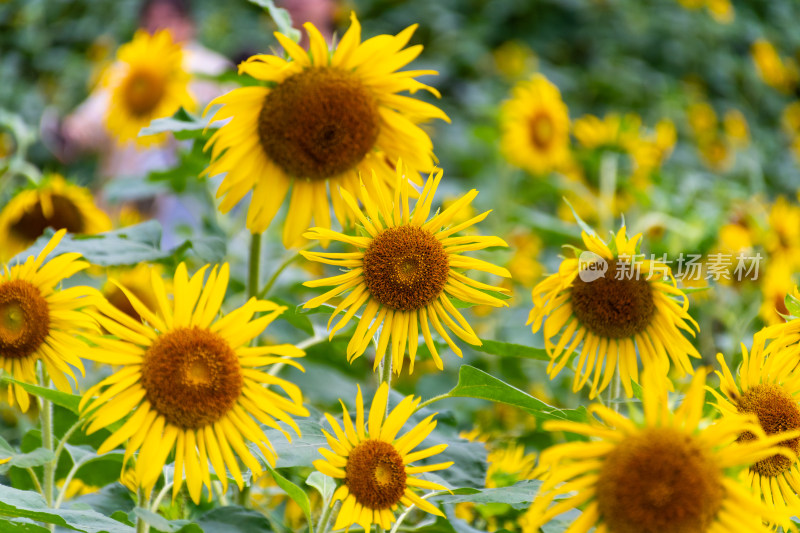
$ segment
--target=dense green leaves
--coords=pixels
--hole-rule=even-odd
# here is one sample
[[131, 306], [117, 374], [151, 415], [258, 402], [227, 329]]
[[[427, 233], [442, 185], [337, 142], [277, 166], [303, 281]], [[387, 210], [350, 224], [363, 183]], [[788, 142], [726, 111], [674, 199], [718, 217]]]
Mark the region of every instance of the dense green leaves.
[[473, 346], [474, 350], [502, 357], [517, 357], [547, 361], [551, 360], [544, 348], [540, 348], [490, 340], [485, 339], [481, 339], [482, 346]]

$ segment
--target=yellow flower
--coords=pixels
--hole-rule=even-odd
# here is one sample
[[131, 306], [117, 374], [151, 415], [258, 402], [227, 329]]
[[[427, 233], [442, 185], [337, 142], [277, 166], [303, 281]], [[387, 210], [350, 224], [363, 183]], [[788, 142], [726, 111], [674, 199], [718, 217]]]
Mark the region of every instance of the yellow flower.
[[681, 329], [693, 334], [698, 325], [688, 314], [688, 298], [677, 287], [669, 267], [657, 261], [643, 260], [637, 249], [641, 234], [627, 240], [624, 225], [610, 243], [613, 248], [594, 235], [582, 234], [587, 251], [576, 257], [563, 260], [557, 273], [551, 275], [534, 287], [532, 294], [534, 306], [528, 320], [534, 333], [544, 326], [545, 345], [551, 360], [548, 370], [551, 380], [561, 371], [581, 344], [572, 391], [577, 392], [594, 372], [590, 393], [591, 399], [607, 387], [618, 367], [624, 389], [629, 398], [633, 395], [631, 381], [638, 382], [637, 352], [645, 368], [651, 366], [666, 376], [671, 361], [681, 375], [694, 372], [689, 357], [700, 357], [695, 347], [682, 334]]
[[491, 450], [487, 456], [488, 466], [486, 477], [486, 488], [493, 488], [510, 486], [522, 480], [533, 479], [533, 473], [536, 463], [536, 453], [525, 453], [525, 446], [510, 442], [503, 446]]
[[246, 225], [254, 233], [261, 233], [268, 227], [292, 186], [291, 201], [282, 233], [285, 247], [300, 245], [302, 233], [311, 225], [312, 216], [319, 227], [330, 228], [329, 186], [334, 213], [343, 226], [347, 220], [347, 209], [336, 191], [341, 188], [355, 195], [359, 188], [358, 176], [375, 171], [379, 177], [392, 183], [394, 173], [390, 163], [401, 158], [411, 166], [408, 178], [418, 182], [417, 172], [431, 172], [435, 161], [431, 139], [419, 124], [434, 118], [450, 121], [441, 110], [432, 105], [397, 93], [425, 89], [439, 97], [436, 90], [417, 81], [415, 76], [437, 73], [429, 70], [396, 71], [415, 59], [423, 49], [421, 45], [404, 48], [418, 25], [412, 25], [395, 36], [380, 35], [361, 43], [361, 25], [353, 13], [350, 27], [332, 54], [319, 31], [310, 23], [305, 24], [311, 44], [309, 53], [280, 33], [274, 34], [292, 60], [287, 61], [273, 55], [256, 55], [241, 64], [239, 70], [271, 85], [267, 87], [248, 87], [236, 89], [214, 100], [211, 105], [224, 104], [213, 116], [214, 120], [231, 119], [211, 137], [206, 148], [213, 146], [211, 164], [204, 173], [210, 176], [226, 173], [216, 196], [224, 197], [219, 209], [225, 214], [252, 190]]
[[375, 367], [383, 360], [391, 341], [391, 362], [396, 373], [402, 371], [407, 345], [412, 373], [418, 344], [419, 327], [438, 369], [444, 367], [431, 335], [430, 323], [460, 357], [462, 352], [445, 331], [444, 325], [470, 345], [482, 344], [452, 301], [451, 297], [473, 304], [501, 307], [508, 303], [484, 291], [508, 291], [475, 281], [461, 273], [461, 269], [472, 269], [510, 278], [509, 271], [485, 261], [461, 255], [465, 251], [479, 250], [492, 246], [508, 246], [502, 239], [492, 236], [454, 236], [459, 232], [483, 220], [490, 211], [485, 212], [459, 224], [451, 225], [452, 220], [476, 198], [477, 191], [473, 189], [445, 210], [428, 219], [436, 190], [442, 178], [442, 171], [430, 175], [413, 210], [409, 209], [410, 186], [404, 176], [404, 165], [399, 162], [393, 197], [379, 185], [377, 176], [372, 175], [374, 194], [362, 185], [363, 212], [349, 192], [343, 189], [340, 193], [353, 215], [364, 228], [364, 236], [350, 236], [317, 226], [304, 235], [307, 239], [334, 240], [355, 246], [359, 251], [343, 253], [301, 252], [308, 260], [331, 264], [348, 270], [338, 276], [306, 282], [309, 287], [336, 286], [327, 292], [307, 302], [303, 308], [315, 308], [343, 292], [352, 291], [336, 308], [328, 324], [343, 310], [349, 308], [342, 318], [330, 331], [331, 337], [346, 325], [361, 307], [366, 305], [354, 334], [347, 347], [347, 357], [351, 361], [363, 354], [378, 329], [382, 327], [376, 352]]
[[529, 287], [533, 284], [534, 280], [541, 276], [543, 269], [542, 265], [539, 263], [538, 258], [543, 246], [541, 241], [537, 235], [533, 232], [518, 232], [511, 235], [510, 240], [514, 253], [508, 264], [508, 268], [514, 281], [525, 287]]
[[717, 136], [718, 121], [717, 114], [711, 105], [707, 102], [697, 102], [689, 106], [687, 112], [689, 125], [694, 135], [697, 139], [704, 140], [711, 139]]
[[[570, 533], [585, 533], [595, 527], [597, 532], [686, 532], [707, 533], [727, 531], [768, 533], [769, 529], [762, 524], [762, 517], [774, 522], [778, 514], [755, 500], [730, 468], [747, 466], [777, 453], [791, 455], [777, 446], [784, 437], [780, 435], [766, 436], [751, 416], [732, 414], [707, 427], [701, 420], [705, 397], [705, 370], [698, 370], [681, 405], [674, 412], [670, 411], [664, 377], [646, 369], [643, 375], [643, 422], [635, 422], [598, 403], [589, 407], [590, 421], [586, 423], [551, 421], [544, 423], [548, 431], [564, 431], [595, 438], [590, 441], [575, 441], [554, 446], [541, 453], [538, 472], [546, 472], [540, 491], [526, 516], [523, 533], [532, 533], [560, 513], [581, 506], [584, 512], [569, 527]], [[762, 438], [739, 444], [733, 442], [747, 431]]]
[[[120, 287], [121, 286], [138, 298], [148, 309], [156, 309], [158, 304], [156, 295], [153, 291], [151, 282], [152, 274], [161, 275], [163, 271], [161, 265], [149, 265], [145, 263], [141, 263], [131, 268], [109, 271], [108, 279], [103, 288], [103, 295], [110, 304], [139, 322], [141, 317], [129, 299]], [[165, 286], [168, 291], [172, 289], [171, 284], [167, 282]]]
[[733, 144], [739, 147], [746, 147], [749, 143], [749, 130], [747, 122], [740, 110], [732, 109], [726, 112], [723, 119], [723, 126], [726, 134]]
[[166, 134], [139, 137], [139, 131], [150, 125], [152, 120], [173, 115], [180, 107], [192, 109], [195, 103], [188, 89], [190, 75], [183, 69], [183, 52], [179, 44], [174, 42], [168, 30], [162, 30], [152, 36], [143, 30], [138, 30], [131, 42], [121, 46], [117, 53], [117, 62], [108, 69], [102, 82], [111, 92], [110, 101], [105, 119], [107, 128], [120, 145], [133, 140], [139, 148], [163, 143], [166, 139]]
[[[742, 343], [742, 363], [735, 379], [721, 352], [716, 356], [722, 371], [715, 371], [720, 379], [721, 394], [710, 388], [717, 401], [716, 406], [724, 416], [738, 416], [743, 413], [755, 415], [762, 430], [767, 436], [800, 429], [800, 373], [794, 364], [796, 356], [789, 350], [783, 349], [764, 357], [765, 337], [757, 333], [750, 353]], [[747, 477], [754, 493], [758, 494], [766, 506], [783, 514], [789, 509], [788, 517], [800, 511], [800, 499], [795, 492], [800, 486], [800, 466], [797, 459], [778, 454], [764, 458], [750, 465]], [[796, 455], [800, 450], [800, 436], [780, 443]], [[756, 435], [744, 433], [737, 439], [742, 442], [752, 441]]]
[[0, 261], [8, 261], [15, 255], [31, 246], [44, 232], [46, 228], [62, 229], [75, 234], [94, 234], [112, 230], [111, 222], [107, 214], [97, 207], [89, 190], [69, 183], [61, 175], [53, 174], [44, 178], [37, 186], [19, 191], [0, 212]]
[[773, 261], [778, 256], [787, 262], [790, 269], [800, 268], [800, 206], [795, 202], [788, 200], [783, 196], [779, 196], [771, 206], [768, 216], [769, 228], [763, 237], [765, 248]]
[[641, 125], [641, 118], [633, 113], [622, 115], [615, 113], [608, 113], [601, 119], [593, 115], [587, 115], [575, 120], [573, 127], [573, 133], [578, 141], [586, 148], [615, 148], [627, 150], [639, 140], [639, 132]]
[[[0, 275], [0, 368], [17, 380], [28, 383], [37, 383], [37, 361], [41, 361], [56, 387], [63, 392], [71, 392], [72, 388], [66, 376], [76, 379], [71, 366], [76, 368], [83, 374], [84, 369], [80, 357], [88, 357], [90, 349], [79, 335], [97, 331], [97, 324], [84, 310], [99, 301], [99, 293], [92, 288], [79, 286], [61, 290], [56, 289], [62, 281], [90, 265], [80, 259], [80, 253], [66, 253], [44, 262], [67, 232], [61, 229], [50, 240], [36, 258], [28, 256], [23, 263], [12, 266], [5, 265]], [[24, 413], [30, 405], [28, 393], [17, 383], [8, 386], [8, 402], [12, 405], [17, 402]]]
[[752, 44], [751, 53], [759, 75], [764, 82], [770, 86], [782, 92], [787, 93], [791, 92], [797, 84], [798, 78], [797, 66], [790, 59], [785, 62], [779, 55], [772, 43], [763, 39], [759, 39]]
[[408, 395], [387, 415], [388, 386], [384, 381], [376, 391], [366, 423], [362, 394], [359, 385], [356, 401], [356, 417], [355, 425], [342, 401], [344, 430], [330, 414], [324, 414], [334, 432], [335, 437], [324, 431], [330, 449], [322, 448], [318, 449], [325, 459], [313, 461], [316, 469], [326, 475], [343, 481], [333, 495], [331, 506], [342, 499], [342, 505], [333, 529], [348, 528], [357, 523], [368, 532], [373, 523], [388, 531], [395, 520], [395, 512], [401, 504], [406, 507], [414, 505], [425, 512], [443, 516], [440, 510], [428, 501], [419, 497], [413, 489], [449, 490], [440, 484], [414, 477], [417, 474], [445, 469], [451, 466], [451, 462], [411, 466], [413, 462], [431, 457], [445, 450], [448, 445], [440, 444], [416, 452], [412, 451], [426, 438], [435, 427], [434, 415], [430, 415], [402, 436], [396, 436], [419, 405], [420, 399]]
[[558, 88], [540, 74], [535, 74], [531, 80], [518, 83], [513, 90], [511, 100], [504, 103], [501, 109], [502, 149], [509, 162], [534, 174], [545, 174], [559, 167], [569, 156], [569, 119], [567, 107], [562, 100]]
[[518, 79], [527, 73], [535, 70], [538, 62], [536, 55], [531, 48], [521, 41], [514, 40], [505, 42], [492, 51], [492, 54], [497, 71], [506, 78], [510, 80], [514, 80]]
[[766, 261], [763, 270], [758, 274], [762, 281], [761, 285], [762, 303], [759, 309], [759, 314], [765, 324], [770, 325], [780, 324], [786, 321], [781, 315], [788, 315], [788, 310], [785, 305], [785, 297], [795, 285], [797, 281], [793, 278], [794, 270], [784, 256], [771, 256]]
[[[152, 290], [159, 305], [150, 310], [134, 294], [120, 287], [144, 322], [138, 322], [104, 301], [96, 314], [100, 325], [117, 338], [99, 337], [92, 339], [100, 347], [87, 358], [113, 365], [123, 365], [121, 369], [87, 391], [81, 402], [82, 413], [89, 419], [88, 434], [106, 427], [124, 418], [129, 417], [99, 448], [98, 453], [106, 453], [127, 441], [124, 463], [138, 450], [135, 466], [135, 483], [149, 493], [157, 481], [168, 458], [174, 451], [175, 467], [173, 496], [179, 492], [185, 479], [192, 501], [199, 503], [203, 484], [211, 492], [209, 462], [227, 491], [226, 467], [241, 489], [245, 481], [234, 453], [257, 476], [264, 470], [245, 442], [251, 441], [273, 466], [276, 458], [271, 444], [256, 420], [267, 426], [279, 429], [290, 439], [290, 435], [277, 424], [276, 420], [286, 423], [300, 435], [299, 427], [289, 415], [307, 416], [308, 412], [302, 405], [302, 393], [296, 385], [263, 371], [263, 367], [277, 363], [287, 364], [303, 370], [292, 358], [304, 356], [304, 352], [292, 345], [249, 346], [251, 342], [286, 309], [271, 302], [253, 299], [223, 317], [218, 317], [228, 284], [230, 267], [213, 268], [204, 282], [207, 266], [189, 278], [185, 264], [180, 263], [174, 277], [174, 294], [171, 300], [159, 275], [152, 273]], [[277, 388], [283, 389], [288, 397], [278, 393]]]
[[707, 0], [706, 7], [714, 19], [721, 24], [729, 24], [735, 19], [735, 12], [731, 3], [730, 0]]

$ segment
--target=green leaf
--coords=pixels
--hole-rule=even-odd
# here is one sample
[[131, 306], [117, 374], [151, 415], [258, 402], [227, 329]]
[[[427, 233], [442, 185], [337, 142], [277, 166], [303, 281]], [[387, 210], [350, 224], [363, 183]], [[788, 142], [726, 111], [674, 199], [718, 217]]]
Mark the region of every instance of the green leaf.
[[277, 7], [273, 0], [248, 0], [252, 3], [265, 9], [273, 20], [278, 28], [279, 32], [287, 36], [295, 42], [299, 42], [301, 37], [301, 32], [293, 27], [290, 14], [286, 9]]
[[302, 313], [298, 311], [298, 306], [293, 305], [280, 298], [271, 297], [270, 300], [280, 305], [286, 306], [288, 308], [277, 318], [280, 320], [284, 320], [294, 327], [304, 332], [310, 336], [314, 335], [313, 325], [308, 317], [306, 313]]
[[266, 468], [268, 469], [276, 483], [280, 487], [300, 506], [306, 517], [309, 527], [309, 533], [313, 533], [313, 529], [309, 498], [305, 492], [299, 487], [284, 477], [276, 471], [268, 464], [265, 464]]
[[44, 499], [37, 493], [15, 489], [4, 485], [0, 485], [0, 514], [9, 517], [22, 517], [45, 523], [54, 524], [74, 530], [86, 533], [133, 533], [134, 529], [94, 511], [90, 510], [68, 510], [64, 509], [54, 510], [48, 508]]
[[585, 408], [574, 409], [558, 409], [474, 367], [467, 365], [461, 365], [459, 372], [459, 378], [456, 387], [441, 398], [449, 398], [460, 397], [475, 398], [504, 403], [521, 408], [537, 418], [544, 420], [561, 420], [584, 421], [588, 418]]
[[210, 119], [215, 114], [211, 113], [207, 114], [208, 119], [203, 119], [193, 116], [182, 107], [171, 117], [159, 118], [152, 121], [148, 127], [141, 129], [138, 135], [139, 137], [170, 132], [179, 140], [202, 138]]
[[76, 414], [79, 412], [78, 406], [82, 396], [62, 392], [54, 389], [46, 388], [36, 385], [19, 381], [7, 374], [3, 374], [0, 381], [4, 383], [13, 383], [19, 385], [29, 393], [33, 395], [41, 397], [51, 401], [53, 404], [61, 406]]
[[800, 301], [796, 297], [791, 294], [786, 294], [784, 302], [786, 307], [790, 314], [794, 317], [800, 317]]
[[547, 361], [551, 360], [544, 348], [539, 348], [510, 343], [481, 339], [482, 345], [471, 347], [476, 351], [504, 357], [519, 357], [538, 360]]
[[323, 498], [323, 501], [330, 501], [331, 498], [336, 488], [336, 482], [330, 477], [325, 475], [318, 471], [315, 471], [310, 474], [306, 480], [306, 484], [316, 489], [320, 493]]
[[590, 236], [594, 236], [595, 232], [577, 213], [569, 201], [563, 196], [563, 201], [568, 205], [577, 223], [582, 230]]
[[248, 533], [269, 532], [273, 531], [267, 518], [258, 511], [238, 506], [226, 506], [212, 509], [199, 517], [194, 519], [192, 523], [180, 529], [178, 533], [196, 533], [199, 529], [206, 533]]
[[130, 490], [121, 484], [117, 482], [108, 485], [96, 492], [70, 499], [67, 503], [71, 508], [78, 508], [78, 506], [87, 506], [96, 511], [129, 525], [134, 525], [129, 522], [127, 513], [133, 510], [135, 503]]
[[4, 533], [50, 533], [47, 528], [34, 523], [24, 518], [15, 520], [5, 519], [0, 519], [0, 530]]
[[[293, 438], [290, 443], [282, 432], [265, 426], [260, 426], [272, 444], [278, 459], [275, 467], [282, 468], [301, 466], [311, 467], [314, 460], [323, 458], [317, 450], [321, 447], [327, 446], [327, 441], [322, 431], [322, 427], [318, 422], [308, 419], [296, 420], [296, 422], [302, 433], [302, 437], [296, 436], [291, 428], [287, 430]], [[259, 453], [257, 447], [252, 446], [251, 451]]]
[[500, 503], [508, 504], [518, 509], [528, 508], [538, 492], [542, 482], [538, 480], [524, 480], [508, 487], [479, 489], [467, 488], [454, 490], [452, 494], [443, 494], [431, 497], [430, 500], [451, 504], [469, 502], [481, 504]]
[[173, 520], [171, 521], [162, 516], [147, 509], [136, 507], [133, 511], [136, 516], [152, 527], [165, 533], [175, 533], [182, 529], [191, 523], [187, 520]]
[[1, 466], [2, 470], [2, 473], [12, 466], [22, 468], [29, 468], [43, 465], [50, 462], [54, 459], [54, 455], [52, 451], [44, 448], [39, 448], [31, 452], [13, 455], [10, 461]]

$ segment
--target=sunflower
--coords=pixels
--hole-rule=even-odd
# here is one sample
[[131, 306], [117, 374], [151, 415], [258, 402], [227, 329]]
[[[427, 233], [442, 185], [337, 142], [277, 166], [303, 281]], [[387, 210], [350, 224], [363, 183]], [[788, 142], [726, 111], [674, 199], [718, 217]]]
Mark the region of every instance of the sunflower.
[[339, 186], [354, 195], [359, 191], [358, 174], [368, 175], [373, 169], [390, 184], [393, 178], [391, 163], [401, 157], [412, 167], [409, 176], [416, 180], [417, 172], [431, 172], [435, 160], [430, 136], [417, 125], [432, 118], [450, 119], [435, 106], [397, 93], [425, 89], [439, 97], [438, 91], [415, 80], [415, 76], [437, 73], [429, 70], [396, 71], [417, 57], [422, 49], [421, 44], [404, 49], [417, 26], [413, 25], [394, 36], [380, 35], [361, 43], [361, 28], [356, 16], [351, 14], [351, 25], [332, 54], [319, 31], [310, 23], [304, 24], [310, 39], [310, 53], [282, 34], [274, 34], [292, 61], [269, 55], [257, 55], [240, 64], [239, 71], [269, 83], [270, 87], [248, 87], [236, 89], [212, 101], [210, 105], [223, 104], [211, 120], [232, 119], [211, 137], [205, 148], [212, 146], [212, 163], [204, 173], [210, 176], [226, 174], [217, 193], [222, 199], [220, 210], [226, 213], [253, 190], [246, 224], [252, 233], [262, 233], [269, 225], [292, 185], [291, 201], [283, 231], [283, 242], [286, 247], [298, 245], [313, 216], [317, 225], [330, 229], [329, 183], [333, 208], [337, 218], [344, 226], [347, 214], [346, 207], [336, 192]]
[[[594, 370], [590, 394], [591, 399], [607, 387], [618, 367], [622, 384], [628, 397], [633, 396], [631, 381], [638, 381], [637, 351], [644, 366], [654, 365], [666, 375], [671, 360], [681, 376], [694, 372], [688, 356], [701, 357], [695, 348], [679, 331], [685, 330], [694, 335], [698, 324], [688, 315], [688, 297], [677, 288], [669, 266], [654, 260], [642, 260], [637, 248], [641, 233], [628, 240], [624, 225], [608, 245], [596, 236], [581, 233], [587, 250], [578, 257], [563, 260], [558, 272], [551, 275], [534, 287], [532, 294], [534, 306], [528, 320], [534, 334], [544, 325], [545, 345], [551, 360], [548, 370], [551, 380], [562, 370], [582, 342], [573, 385], [574, 393], [584, 386]], [[557, 345], [551, 341], [558, 336]]]
[[109, 132], [122, 145], [133, 139], [138, 147], [143, 147], [164, 143], [167, 134], [161, 134], [138, 137], [140, 130], [150, 125], [152, 120], [173, 115], [180, 107], [194, 109], [195, 102], [188, 88], [190, 76], [183, 66], [183, 52], [180, 45], [174, 42], [168, 30], [162, 30], [152, 36], [143, 30], [138, 30], [131, 42], [121, 46], [117, 53], [117, 62], [104, 74], [103, 83], [111, 91], [110, 100], [105, 120]]
[[366, 214], [347, 190], [341, 189], [341, 195], [354, 216], [364, 226], [364, 236], [350, 236], [324, 228], [313, 228], [303, 235], [308, 239], [333, 240], [356, 246], [357, 252], [343, 253], [301, 252], [307, 259], [349, 269], [338, 276], [306, 282], [309, 287], [336, 286], [331, 290], [307, 302], [303, 308], [315, 308], [341, 293], [353, 290], [337, 307], [329, 321], [329, 325], [340, 312], [349, 307], [343, 317], [330, 331], [331, 337], [346, 325], [362, 306], [366, 306], [347, 348], [347, 357], [351, 362], [363, 354], [378, 329], [382, 327], [377, 346], [375, 369], [383, 359], [391, 340], [393, 369], [399, 374], [403, 366], [407, 344], [412, 374], [418, 343], [418, 332], [420, 328], [437, 367], [444, 368], [431, 336], [430, 322], [458, 356], [463, 354], [444, 329], [443, 324], [468, 344], [482, 345], [471, 327], [452, 302], [451, 297], [473, 304], [501, 307], [508, 303], [484, 291], [508, 292], [506, 290], [475, 281], [460, 273], [460, 269], [474, 269], [510, 278], [507, 270], [484, 261], [460, 255], [464, 251], [478, 250], [492, 246], [507, 246], [503, 240], [494, 236], [453, 236], [458, 232], [483, 220], [489, 211], [454, 226], [447, 226], [478, 194], [474, 189], [428, 221], [433, 197], [442, 178], [442, 171], [430, 175], [413, 210], [409, 210], [410, 185], [404, 177], [404, 165], [399, 161], [393, 199], [379, 184], [376, 175], [372, 175], [374, 194], [362, 185], [361, 196]]
[[[717, 357], [722, 371], [716, 371], [720, 379], [721, 394], [709, 388], [717, 400], [716, 406], [724, 416], [732, 415], [737, 416], [742, 413], [755, 415], [765, 435], [772, 435], [786, 431], [800, 430], [800, 370], [795, 365], [796, 357], [787, 350], [779, 350], [768, 357], [764, 355], [765, 337], [757, 333], [750, 353], [742, 344], [743, 359], [736, 380], [721, 353]], [[771, 508], [783, 513], [790, 509], [793, 515], [800, 511], [800, 499], [796, 494], [800, 487], [800, 466], [796, 457], [791, 459], [784, 455], [773, 455], [750, 465], [748, 478], [753, 491]], [[800, 436], [780, 443], [795, 454], [800, 453]], [[745, 432], [738, 440], [744, 442], [752, 440], [754, 435]]]
[[[156, 309], [158, 304], [156, 295], [152, 290], [151, 281], [153, 274], [161, 276], [163, 269], [159, 264], [151, 265], [140, 263], [131, 268], [108, 270], [108, 279], [102, 288], [103, 295], [111, 304], [139, 322], [141, 317], [121, 288], [121, 286], [134, 295], [149, 309]], [[165, 288], [169, 291], [173, 290], [170, 282], [165, 282]]]
[[[554, 446], [542, 452], [537, 472], [546, 472], [539, 493], [525, 517], [523, 533], [532, 533], [559, 514], [574, 508], [583, 507], [583, 512], [568, 529], [572, 533], [585, 533], [594, 527], [597, 533], [714, 532], [768, 532], [768, 528], [762, 524], [762, 518], [775, 523], [778, 513], [755, 500], [732, 468], [747, 466], [777, 454], [795, 457], [778, 446], [784, 435], [765, 436], [752, 415], [732, 414], [707, 427], [701, 420], [705, 397], [705, 369], [697, 372], [681, 405], [673, 413], [669, 408], [665, 380], [660, 374], [646, 369], [643, 373], [643, 423], [637, 423], [602, 405], [594, 404], [588, 408], [590, 414], [600, 418], [584, 422], [548, 421], [544, 427], [549, 431], [565, 431], [596, 439], [589, 441], [575, 441]], [[737, 444], [737, 438], [748, 431], [761, 438]]]
[[37, 186], [23, 190], [16, 194], [0, 212], [0, 261], [8, 261], [15, 255], [31, 246], [44, 232], [47, 227], [57, 230], [64, 229], [73, 234], [95, 234], [111, 230], [112, 226], [108, 215], [95, 204], [92, 194], [88, 189], [67, 182], [61, 175], [51, 174], [43, 179]]
[[383, 382], [376, 391], [366, 424], [361, 390], [359, 385], [356, 401], [356, 417], [355, 426], [342, 400], [344, 429], [329, 413], [325, 415], [334, 432], [336, 438], [323, 430], [331, 449], [320, 448], [319, 452], [326, 458], [314, 461], [316, 469], [326, 475], [343, 481], [334, 494], [330, 506], [339, 500], [343, 502], [333, 529], [347, 528], [356, 523], [369, 531], [373, 523], [388, 531], [395, 519], [394, 513], [401, 504], [406, 507], [414, 505], [423, 511], [444, 517], [438, 508], [415, 493], [413, 488], [440, 490], [449, 490], [442, 485], [413, 476], [417, 474], [445, 469], [453, 462], [411, 466], [413, 462], [431, 457], [446, 450], [447, 444], [439, 444], [416, 452], [412, 452], [430, 433], [437, 426], [431, 414], [400, 438], [396, 436], [420, 404], [420, 399], [408, 395], [387, 415], [388, 384]]
[[[63, 280], [88, 267], [88, 263], [79, 259], [80, 253], [66, 253], [45, 262], [67, 232], [61, 229], [50, 240], [36, 257], [28, 256], [24, 263], [11, 266], [4, 265], [4, 270], [0, 274], [0, 368], [17, 380], [28, 383], [37, 383], [37, 361], [41, 361], [48, 375], [58, 389], [64, 392], [71, 392], [72, 388], [66, 376], [76, 379], [71, 366], [77, 368], [83, 375], [84, 369], [79, 355], [86, 356], [89, 348], [79, 335], [97, 332], [97, 323], [83, 309], [101, 300], [96, 289], [80, 286], [60, 290], [56, 288]], [[8, 387], [8, 402], [13, 405], [17, 401], [22, 411], [27, 411], [30, 403], [28, 394], [19, 384], [15, 383]]]
[[[138, 450], [135, 471], [136, 482], [147, 492], [152, 490], [168, 458], [174, 451], [175, 469], [173, 496], [179, 492], [184, 478], [193, 502], [199, 503], [203, 484], [210, 491], [210, 464], [227, 491], [226, 467], [241, 489], [244, 481], [235, 453], [256, 476], [264, 470], [245, 442], [252, 441], [270, 464], [274, 465], [276, 457], [271, 444], [256, 421], [283, 432], [290, 441], [290, 435], [276, 423], [276, 419], [287, 424], [300, 434], [298, 426], [289, 415], [307, 416], [308, 412], [302, 405], [302, 393], [296, 385], [259, 369], [278, 362], [302, 369], [292, 358], [304, 356], [304, 352], [292, 345], [250, 346], [250, 342], [286, 309], [271, 302], [253, 299], [221, 318], [217, 318], [229, 282], [229, 267], [213, 268], [204, 283], [205, 267], [189, 278], [185, 264], [180, 263], [174, 275], [174, 297], [170, 299], [160, 277], [154, 271], [150, 282], [159, 306], [151, 310], [128, 290], [119, 286], [144, 322], [137, 321], [107, 302], [102, 302], [96, 315], [99, 324], [117, 338], [96, 337], [98, 349], [88, 357], [99, 362], [123, 366], [120, 370], [87, 391], [81, 402], [82, 415], [88, 415], [88, 432], [92, 433], [131, 415], [100, 447], [98, 453], [104, 453], [127, 441], [125, 462]], [[262, 385], [281, 387], [288, 398]], [[256, 313], [266, 313], [263, 317], [252, 319]]]
[[567, 159], [569, 154], [569, 121], [568, 110], [562, 99], [557, 87], [540, 74], [535, 74], [531, 80], [521, 82], [514, 87], [511, 99], [504, 104], [501, 109], [502, 149], [509, 162], [534, 174], [541, 175], [561, 166]]

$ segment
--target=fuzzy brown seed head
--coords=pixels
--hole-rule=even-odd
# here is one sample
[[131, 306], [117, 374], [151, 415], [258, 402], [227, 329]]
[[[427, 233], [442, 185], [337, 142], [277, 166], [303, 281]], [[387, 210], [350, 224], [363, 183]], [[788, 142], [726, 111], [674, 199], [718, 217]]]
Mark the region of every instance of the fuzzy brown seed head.
[[369, 509], [376, 510], [389, 509], [396, 505], [403, 496], [406, 486], [406, 473], [402, 457], [390, 443], [371, 439], [360, 443], [350, 452], [345, 470], [345, 482], [358, 503]]
[[371, 242], [364, 255], [363, 264], [365, 283], [372, 297], [380, 303], [395, 310], [408, 311], [419, 309], [434, 301], [441, 293], [446, 283], [449, 273], [449, 264], [448, 257], [441, 243], [429, 232], [418, 227], [408, 225], [384, 230]]
[[52, 213], [45, 217], [41, 202], [36, 203], [28, 208], [16, 222], [11, 225], [10, 232], [19, 239], [31, 243], [44, 234], [45, 229], [49, 227], [55, 230], [65, 229], [71, 233], [79, 234], [85, 232], [85, 220], [78, 207], [69, 198], [55, 194], [50, 197], [52, 208]]
[[574, 314], [587, 329], [600, 337], [615, 338], [627, 338], [645, 330], [655, 312], [655, 305], [650, 284], [646, 279], [633, 276], [632, 280], [625, 276], [617, 276], [617, 261], [610, 259], [605, 276], [591, 281], [583, 281], [580, 276], [576, 277], [571, 286], [571, 300]]
[[379, 133], [380, 116], [375, 98], [359, 79], [352, 73], [332, 67], [315, 67], [292, 75], [269, 92], [264, 101], [258, 121], [260, 143], [267, 156], [291, 176], [319, 180], [333, 177], [351, 169], [361, 161], [374, 147]]
[[599, 512], [609, 531], [615, 533], [692, 533], [708, 531], [722, 504], [724, 492], [720, 467], [693, 436], [672, 428], [650, 428], [641, 433], [627, 437], [606, 458], [600, 472], [596, 489]]
[[[795, 399], [780, 386], [776, 384], [758, 384], [737, 398], [736, 406], [740, 413], [756, 414], [761, 427], [767, 435], [771, 435], [791, 430], [800, 429], [800, 410]], [[774, 477], [790, 469], [795, 462], [782, 455], [775, 455], [757, 462], [750, 469], [763, 476]], [[791, 450], [797, 455], [800, 451], [800, 437], [781, 442], [781, 445]], [[757, 438], [752, 433], [747, 432], [740, 436], [739, 441], [749, 441]]]
[[11, 280], [0, 282], [0, 357], [7, 358], [21, 359], [32, 355], [42, 344], [49, 334], [50, 318], [49, 306], [37, 287], [25, 280]]
[[161, 101], [166, 91], [166, 81], [163, 76], [155, 72], [145, 69], [139, 69], [128, 76], [123, 83], [123, 89], [124, 101], [130, 113], [136, 116], [142, 116], [147, 115], [153, 111]]
[[228, 343], [217, 334], [205, 329], [195, 328], [182, 328], [162, 334], [146, 352], [142, 369], [142, 385], [146, 392], [146, 397], [156, 411], [170, 423], [182, 429], [196, 429], [212, 424], [221, 418], [234, 406], [242, 391], [243, 377], [238, 357]]
[[543, 150], [548, 148], [551, 144], [555, 135], [553, 119], [547, 111], [540, 111], [532, 116], [529, 120], [528, 125], [529, 135], [531, 143], [538, 149]]

